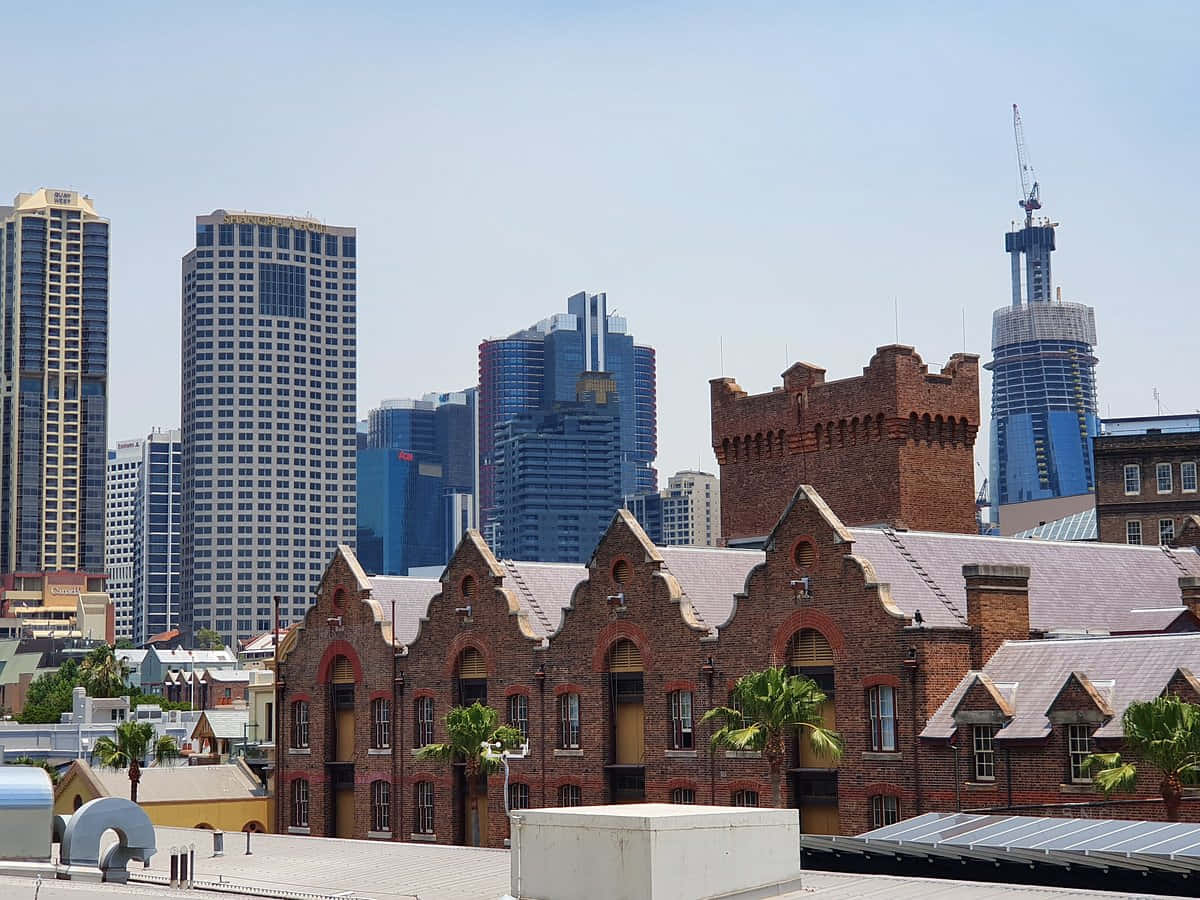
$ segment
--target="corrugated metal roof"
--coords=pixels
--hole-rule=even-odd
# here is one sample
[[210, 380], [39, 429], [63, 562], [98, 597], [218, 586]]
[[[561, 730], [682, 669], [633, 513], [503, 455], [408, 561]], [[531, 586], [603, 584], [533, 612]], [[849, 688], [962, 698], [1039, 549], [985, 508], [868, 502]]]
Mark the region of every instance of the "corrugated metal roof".
[[212, 709], [204, 711], [196, 726], [198, 730], [202, 722], [207, 721], [214, 737], [220, 739], [245, 739], [247, 734], [246, 727], [248, 723], [248, 710], [222, 710]]
[[657, 547], [664, 561], [664, 567], [675, 577], [698, 617], [713, 630], [725, 624], [733, 613], [734, 596], [744, 590], [746, 579], [753, 568], [765, 561], [765, 555], [762, 551], [693, 547], [672, 547]]
[[[1000, 689], [1014, 710], [1012, 718], [996, 733], [998, 738], [1041, 738], [1051, 731], [1047, 711], [1072, 673], [1081, 672], [1096, 688], [1111, 709], [1111, 718], [1094, 732], [1097, 737], [1121, 736], [1121, 718], [1131, 702], [1150, 700], [1160, 694], [1179, 668], [1200, 672], [1200, 633], [1185, 634], [1049, 640], [1016, 641], [1003, 643], [983, 668], [983, 673]], [[921, 737], [950, 738], [955, 730], [953, 711], [975, 679], [975, 673], [967, 673], [927, 723]]]
[[871, 561], [881, 582], [890, 584], [893, 602], [908, 616], [918, 609], [929, 626], [962, 627], [967, 616], [963, 564], [1029, 565], [1031, 571], [1029, 583], [1031, 628], [1038, 630], [1099, 628], [1112, 632], [1158, 631], [1184, 612], [1177, 580], [1182, 575], [1200, 576], [1200, 555], [1193, 548], [1170, 551], [1158, 547], [1092, 543], [1035, 541], [993, 537], [922, 532], [887, 532], [879, 528], [852, 528], [853, 553]]

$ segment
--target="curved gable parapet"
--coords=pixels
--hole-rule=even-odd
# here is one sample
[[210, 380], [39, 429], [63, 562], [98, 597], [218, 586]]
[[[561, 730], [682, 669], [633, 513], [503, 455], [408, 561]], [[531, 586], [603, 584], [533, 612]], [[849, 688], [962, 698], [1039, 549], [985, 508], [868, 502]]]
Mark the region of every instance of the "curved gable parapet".
[[654, 572], [652, 576], [655, 582], [663, 584], [667, 592], [668, 600], [677, 605], [680, 618], [689, 629], [706, 634], [714, 634], [716, 629], [704, 622], [697, 613], [693, 605], [686, 595], [678, 581], [672, 573], [660, 569]]
[[859, 568], [863, 578], [864, 588], [875, 591], [882, 608], [890, 617], [908, 622], [911, 618], [897, 606], [892, 596], [890, 584], [880, 581], [874, 566], [869, 559], [851, 553], [845, 555], [844, 559]]
[[717, 636], [735, 621], [741, 603], [751, 596], [750, 584], [752, 579], [758, 574], [766, 575], [767, 569], [767, 564], [765, 560], [752, 568], [746, 575], [743, 590], [734, 594], [729, 614], [723, 622], [713, 625], [711, 634]]

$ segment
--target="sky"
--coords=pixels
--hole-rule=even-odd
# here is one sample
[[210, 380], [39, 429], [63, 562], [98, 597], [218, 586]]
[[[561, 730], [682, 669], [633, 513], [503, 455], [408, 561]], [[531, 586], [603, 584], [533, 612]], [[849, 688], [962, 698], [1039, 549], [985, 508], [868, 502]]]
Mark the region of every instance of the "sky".
[[[513, 332], [559, 310], [577, 290], [604, 291], [637, 340], [658, 349], [659, 473], [715, 465], [710, 446], [708, 379], [728, 374], [751, 393], [769, 391], [789, 363], [802, 359], [826, 367], [828, 379], [857, 375], [879, 344], [911, 343], [934, 371], [958, 350], [989, 356], [991, 312], [1011, 301], [1004, 233], [1021, 213], [1011, 114], [1018, 102], [1046, 214], [1060, 224], [1053, 274], [1065, 297], [1096, 307], [1101, 415], [1152, 415], [1157, 387], [1164, 412], [1195, 411], [1195, 286], [1200, 8], [1187, 3], [942, 4], [464, 3], [51, 3], [7, 7], [0, 198], [45, 186], [84, 190], [112, 223], [109, 443], [179, 423], [180, 259], [194, 244], [194, 217], [220, 208], [313, 217], [358, 228], [359, 417], [382, 400], [474, 385], [479, 340]], [[991, 383], [984, 372], [981, 403], [985, 422]], [[986, 427], [976, 453], [986, 469]]]

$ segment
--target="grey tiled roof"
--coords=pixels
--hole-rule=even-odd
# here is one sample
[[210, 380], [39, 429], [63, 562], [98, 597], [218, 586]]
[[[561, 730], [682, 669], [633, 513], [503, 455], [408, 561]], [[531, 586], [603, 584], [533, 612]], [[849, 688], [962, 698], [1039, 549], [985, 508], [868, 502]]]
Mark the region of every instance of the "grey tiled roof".
[[664, 561], [664, 568], [675, 577], [698, 617], [713, 630], [725, 625], [733, 612], [734, 596], [744, 590], [746, 579], [752, 569], [764, 561], [765, 555], [762, 551], [724, 549], [701, 547], [672, 547], [657, 547]]
[[933, 626], [963, 626], [966, 618], [966, 600], [962, 569], [963, 564], [1029, 565], [1030, 569], [1030, 625], [1034, 630], [1089, 629], [1116, 632], [1160, 631], [1184, 611], [1177, 579], [1184, 575], [1200, 575], [1200, 554], [1191, 548], [1168, 551], [1160, 547], [1094, 543], [1034, 541], [995, 537], [921, 532], [887, 532], [878, 528], [852, 528], [853, 553], [871, 561], [881, 582], [890, 584], [893, 602], [908, 616], [919, 608], [926, 624]]
[[[982, 670], [1013, 707], [1014, 717], [997, 733], [997, 738], [1040, 738], [1049, 734], [1050, 724], [1045, 714], [1073, 671], [1083, 674], [1112, 711], [1112, 717], [1094, 733], [1098, 737], [1120, 737], [1122, 715], [1131, 702], [1149, 700], [1159, 695], [1179, 668], [1200, 671], [1200, 633], [1079, 639], [1012, 641], [1003, 643]], [[922, 737], [949, 738], [954, 732], [953, 712], [978, 673], [968, 673], [925, 726]]]
[[379, 604], [385, 622], [391, 622], [394, 601], [396, 622], [394, 623], [395, 639], [399, 644], [406, 644], [412, 641], [417, 635], [421, 618], [425, 616], [431, 600], [442, 588], [438, 579], [397, 576], [372, 576], [368, 578], [371, 588], [371, 598]]
[[505, 572], [504, 585], [515, 593], [529, 625], [538, 637], [545, 638], [557, 631], [561, 624], [562, 611], [568, 606], [576, 586], [588, 578], [588, 567], [579, 564], [527, 562], [507, 560], [500, 561]]

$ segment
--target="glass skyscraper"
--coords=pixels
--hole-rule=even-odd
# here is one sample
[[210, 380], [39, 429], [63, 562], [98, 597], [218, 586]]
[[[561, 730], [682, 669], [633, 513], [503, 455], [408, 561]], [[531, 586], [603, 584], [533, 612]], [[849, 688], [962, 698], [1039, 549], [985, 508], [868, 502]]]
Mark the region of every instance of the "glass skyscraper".
[[140, 645], [152, 636], [178, 627], [181, 570], [182, 480], [182, 435], [179, 429], [155, 430], [141, 443], [139, 472], [134, 517], [132, 612], [133, 643]]
[[0, 386], [3, 451], [0, 467], [0, 570], [11, 573], [71, 570], [103, 573], [107, 444], [107, 406], [109, 222], [98, 215], [90, 198], [75, 191], [43, 189], [17, 196], [12, 206], [0, 206], [0, 330], [4, 355]]
[[1093, 346], [1097, 343], [1093, 309], [1085, 305], [1052, 299], [1050, 254], [1055, 248], [1054, 225], [1040, 220], [1006, 235], [1006, 250], [1011, 254], [1012, 305], [995, 311], [993, 318], [993, 360], [985, 366], [993, 372], [990, 466], [989, 479], [993, 520], [1002, 505], [1090, 493], [1096, 485], [1091, 440], [1099, 431]]
[[106, 479], [105, 530], [105, 587], [114, 607], [115, 635], [117, 639], [133, 639], [133, 599], [134, 581], [135, 517], [143, 454], [140, 440], [119, 441], [115, 449], [108, 450]]
[[568, 312], [554, 314], [526, 329], [502, 339], [486, 340], [479, 346], [479, 458], [481, 518], [486, 536], [494, 543], [499, 501], [496, 494], [496, 452], [498, 436], [506, 424], [521, 414], [552, 410], [556, 404], [575, 402], [579, 379], [584, 372], [604, 371], [614, 379], [619, 403], [620, 449], [617, 460], [621, 496], [656, 491], [657, 473], [653, 466], [657, 450], [655, 349], [635, 344], [624, 317], [608, 311], [606, 294], [581, 292], [568, 298]]
[[280, 596], [282, 624], [300, 621], [338, 544], [354, 544], [356, 528], [356, 234], [353, 228], [326, 225], [315, 219], [218, 211], [196, 219], [196, 247], [183, 258], [183, 363], [182, 396], [183, 504], [180, 618], [183, 629], [212, 628], [230, 642], [272, 629], [273, 597]]

